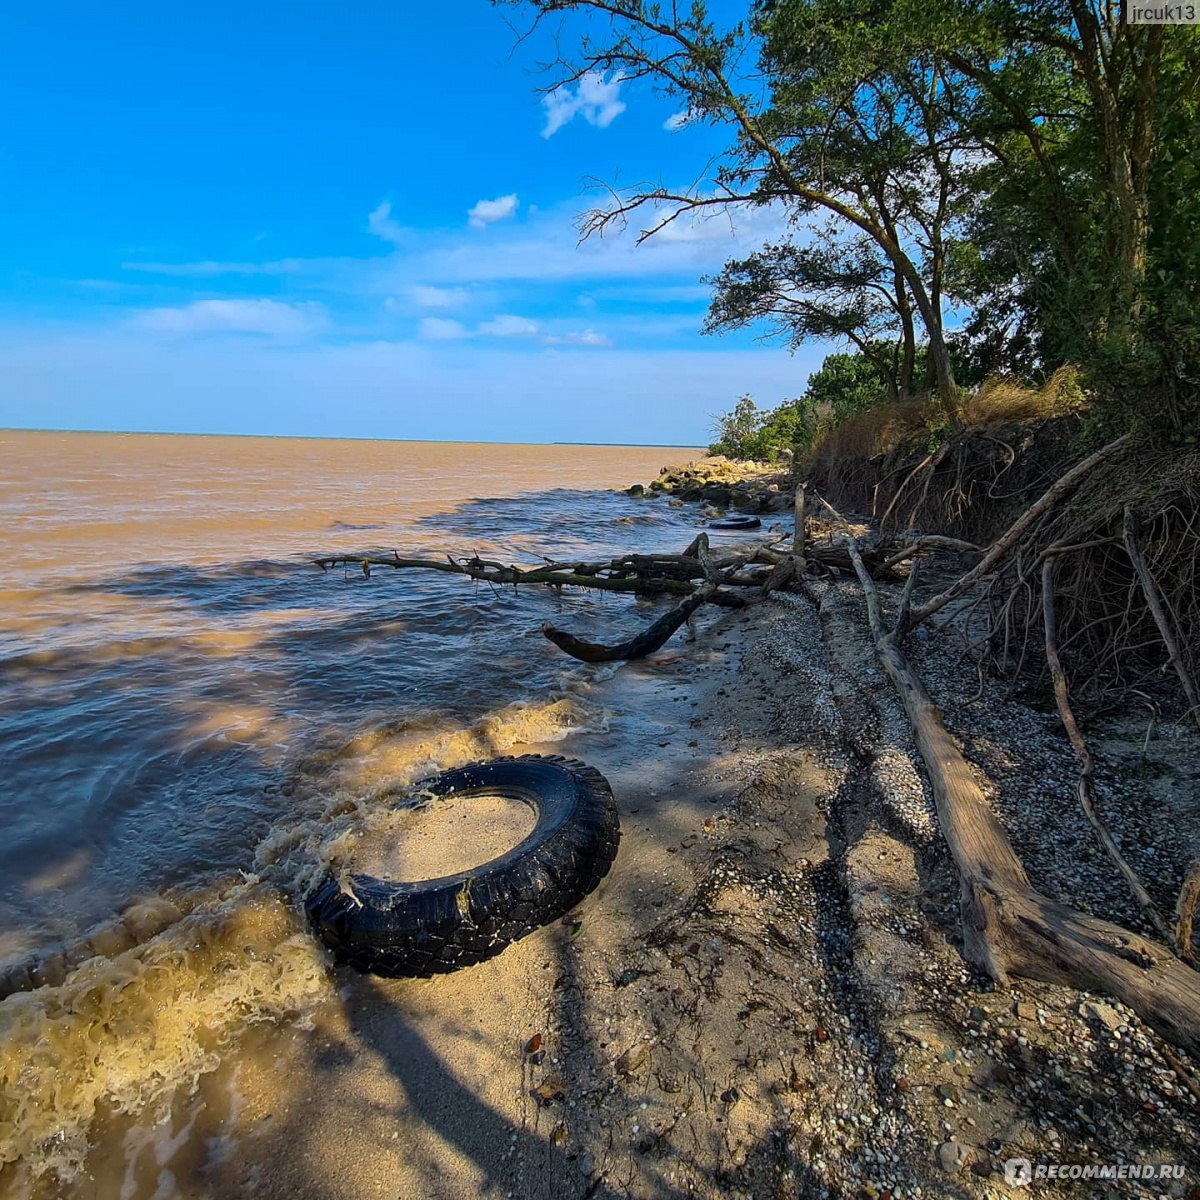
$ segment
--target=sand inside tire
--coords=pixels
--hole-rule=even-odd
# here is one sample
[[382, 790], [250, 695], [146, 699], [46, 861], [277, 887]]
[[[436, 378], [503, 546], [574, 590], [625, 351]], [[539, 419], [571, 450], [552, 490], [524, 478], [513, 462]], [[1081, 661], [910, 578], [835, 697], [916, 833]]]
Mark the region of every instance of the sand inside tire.
[[537, 818], [533, 806], [525, 801], [488, 792], [437, 799], [428, 807], [396, 810], [380, 817], [364, 830], [354, 853], [353, 870], [399, 882], [414, 882], [456, 874], [487, 863], [516, 846], [533, 830]]

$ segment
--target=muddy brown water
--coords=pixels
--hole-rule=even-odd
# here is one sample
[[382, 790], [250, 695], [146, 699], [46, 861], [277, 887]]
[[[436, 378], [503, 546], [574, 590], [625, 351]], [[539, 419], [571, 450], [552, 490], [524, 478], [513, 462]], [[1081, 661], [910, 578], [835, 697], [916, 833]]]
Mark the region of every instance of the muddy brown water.
[[[95, 956], [59, 986], [11, 996], [0, 1009], [0, 1188], [55, 1190], [83, 1177], [98, 1111], [132, 1114], [122, 1134], [134, 1154], [143, 1120], [198, 1087], [245, 1026], [299, 1019], [330, 988], [321, 954], [290, 903], [306, 873], [355, 859], [414, 873], [464, 869], [521, 840], [534, 821], [529, 806], [474, 797], [459, 811], [407, 816], [406, 839], [360, 836], [422, 771], [560, 738], [600, 718], [588, 703], [593, 674], [567, 661], [538, 631], [547, 616], [593, 635], [626, 635], [658, 610], [625, 597], [513, 593], [434, 574], [317, 570], [314, 554], [383, 551], [438, 558], [450, 550], [519, 562], [682, 547], [695, 533], [696, 514], [611, 491], [696, 455], [693, 449], [486, 445], [47, 433], [0, 431], [0, 820], [0, 967], [71, 945], [134, 902], [166, 898], [186, 915], [153, 938], [98, 939]], [[434, 825], [460, 824], [451, 852]], [[133, 1175], [122, 1194], [143, 1194]]]

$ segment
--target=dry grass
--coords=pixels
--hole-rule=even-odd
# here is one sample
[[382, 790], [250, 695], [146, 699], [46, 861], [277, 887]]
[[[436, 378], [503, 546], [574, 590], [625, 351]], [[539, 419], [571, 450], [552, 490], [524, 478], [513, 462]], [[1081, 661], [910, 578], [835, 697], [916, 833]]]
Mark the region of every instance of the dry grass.
[[[867, 409], [834, 425], [830, 414], [818, 414], [822, 424], [811, 451], [812, 462], [854, 459], [871, 459], [917, 440], [924, 442], [935, 432], [945, 433], [945, 422], [935, 403], [927, 399], [915, 399], [903, 403]], [[999, 375], [986, 380], [976, 391], [964, 399], [959, 412], [962, 433], [1012, 422], [1047, 420], [1076, 413], [1086, 408], [1086, 399], [1075, 367], [1063, 366], [1039, 389]]]
[[835, 425], [827, 425], [818, 435], [813, 448], [813, 456], [870, 458], [888, 451], [930, 428], [932, 409], [927, 400], [914, 400], [899, 404], [882, 406], [857, 413]]
[[990, 377], [962, 404], [961, 417], [966, 427], [978, 427], [1027, 420], [1041, 420], [1068, 415], [1087, 407], [1076, 368], [1064, 365], [1040, 388], [1028, 387], [1010, 378]]

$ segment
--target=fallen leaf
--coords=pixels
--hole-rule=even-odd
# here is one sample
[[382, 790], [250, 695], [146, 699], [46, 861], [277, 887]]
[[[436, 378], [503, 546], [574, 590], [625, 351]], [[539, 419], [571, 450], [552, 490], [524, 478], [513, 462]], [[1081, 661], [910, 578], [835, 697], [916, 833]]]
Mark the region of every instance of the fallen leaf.
[[627, 1076], [632, 1076], [645, 1065], [649, 1058], [649, 1050], [645, 1043], [638, 1043], [625, 1052], [616, 1060], [615, 1067], [618, 1073]]

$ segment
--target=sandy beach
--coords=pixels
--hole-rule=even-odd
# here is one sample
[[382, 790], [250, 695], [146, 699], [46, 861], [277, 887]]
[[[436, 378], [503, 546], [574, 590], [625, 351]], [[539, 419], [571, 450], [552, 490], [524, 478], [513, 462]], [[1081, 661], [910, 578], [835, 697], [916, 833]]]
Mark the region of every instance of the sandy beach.
[[[871, 652], [850, 587], [829, 585], [818, 602], [792, 595], [706, 622], [698, 639], [613, 673], [592, 699], [606, 709], [605, 730], [518, 749], [579, 755], [606, 773], [619, 800], [624, 841], [612, 874], [565, 922], [539, 931], [480, 967], [426, 981], [384, 981], [333, 970], [334, 993], [303, 1024], [252, 1028], [162, 1127], [127, 1133], [109, 1163], [94, 1155], [80, 1195], [150, 1194], [360, 1197], [1009, 1196], [1001, 1165], [1008, 1159], [1176, 1163], [1185, 1177], [1149, 1183], [1035, 1185], [1030, 1195], [1185, 1195], [1197, 1168], [1195, 1098], [1164, 1056], [1162, 1040], [1112, 1001], [1037, 984], [997, 990], [964, 965], [956, 947], [956, 882], [937, 839], [924, 789], [888, 690], [857, 685]], [[1044, 733], [1007, 746], [1014, 790], [1051, 766], [1070, 778], [1062, 747]], [[1076, 885], [1100, 910], [1125, 904], [1099, 871]], [[959, 729], [973, 751], [997, 754], [986, 725]], [[1063, 835], [1086, 847], [1088, 833], [1066, 804]], [[1014, 836], [1031, 836], [1020, 810], [1009, 812]], [[990, 713], [1011, 726], [1021, 709]]]

